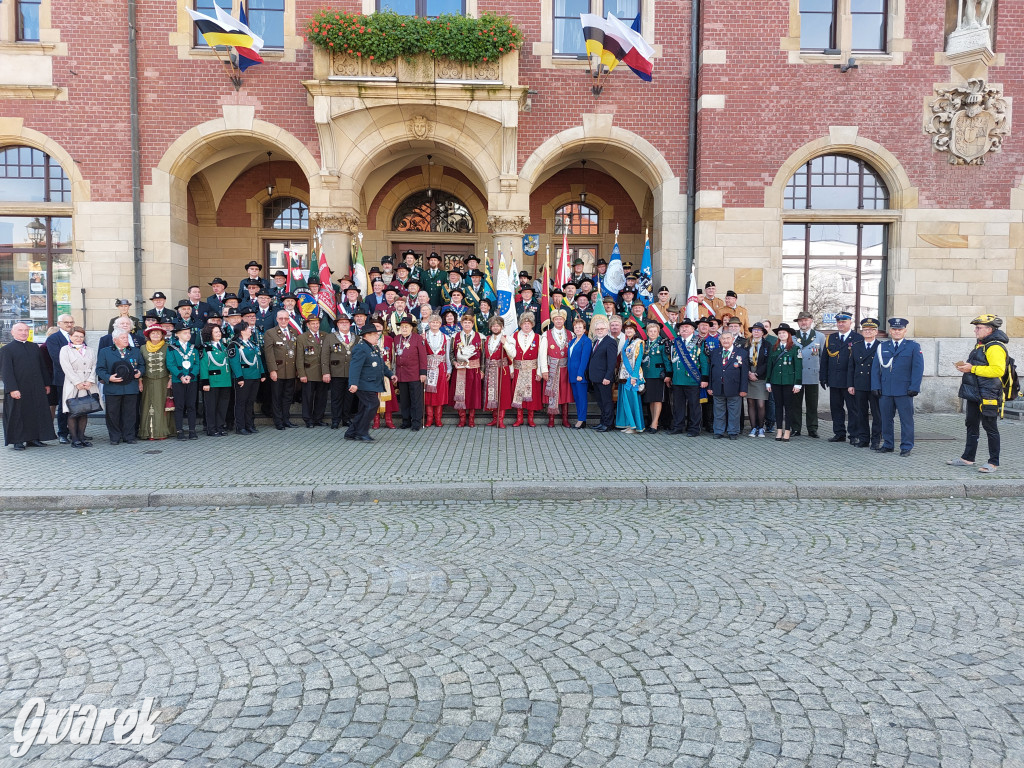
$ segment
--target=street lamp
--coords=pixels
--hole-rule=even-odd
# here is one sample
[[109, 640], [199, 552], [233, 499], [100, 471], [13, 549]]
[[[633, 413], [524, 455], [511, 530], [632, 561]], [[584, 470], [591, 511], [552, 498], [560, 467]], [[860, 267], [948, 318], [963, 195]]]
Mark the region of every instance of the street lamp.
[[585, 205], [587, 196], [585, 181], [585, 171], [586, 161], [585, 159], [581, 161], [582, 170], [581, 173], [581, 181], [583, 189], [579, 194], [580, 203]]
[[40, 221], [39, 217], [35, 217], [26, 227], [30, 243], [37, 248], [41, 247], [45, 243], [47, 227]]
[[267, 175], [268, 180], [266, 188], [268, 197], [272, 197], [274, 190], [271, 167], [271, 160], [272, 152], [268, 150], [267, 154], [268, 160], [267, 170], [268, 168]]

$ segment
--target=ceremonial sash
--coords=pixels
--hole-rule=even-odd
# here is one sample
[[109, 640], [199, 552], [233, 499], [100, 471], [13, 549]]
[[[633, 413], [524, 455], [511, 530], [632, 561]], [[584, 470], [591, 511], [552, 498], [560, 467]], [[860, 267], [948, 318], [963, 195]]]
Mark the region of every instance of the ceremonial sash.
[[710, 314], [708, 315], [713, 317], [717, 317], [717, 314], [713, 308], [706, 300], [702, 300], [701, 302], [707, 309]]
[[537, 360], [516, 360], [514, 363], [514, 369], [519, 372], [516, 380], [512, 403], [513, 407], [521, 408], [524, 401], [532, 402], [533, 372], [537, 367]]
[[662, 310], [660, 305], [655, 303], [655, 304], [650, 305], [654, 313], [657, 317], [656, 318], [661, 325], [669, 339], [676, 339], [675, 330], [669, 327], [668, 320]]
[[697, 382], [701, 380], [699, 368], [696, 362], [692, 358], [686, 344], [685, 340], [681, 338], [676, 338], [673, 342], [678, 356], [684, 367], [688, 375]]
[[547, 408], [548, 413], [557, 415], [560, 411], [560, 374], [562, 369], [566, 367], [567, 358], [548, 358], [548, 379], [546, 383], [545, 392], [548, 407]]

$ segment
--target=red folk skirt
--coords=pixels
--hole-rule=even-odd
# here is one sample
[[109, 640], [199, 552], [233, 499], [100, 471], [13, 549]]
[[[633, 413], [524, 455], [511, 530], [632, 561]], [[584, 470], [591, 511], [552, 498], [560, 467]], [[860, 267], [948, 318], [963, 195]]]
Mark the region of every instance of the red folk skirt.
[[449, 397], [448, 364], [446, 355], [442, 354], [438, 355], [431, 354], [428, 349], [428, 366], [427, 381], [424, 388], [424, 402], [427, 407], [449, 405]]
[[[449, 392], [449, 402], [456, 410], [474, 410], [482, 408], [482, 380], [480, 368], [464, 368], [454, 367], [451, 378]], [[479, 366], [481, 361], [477, 359], [470, 362]]]

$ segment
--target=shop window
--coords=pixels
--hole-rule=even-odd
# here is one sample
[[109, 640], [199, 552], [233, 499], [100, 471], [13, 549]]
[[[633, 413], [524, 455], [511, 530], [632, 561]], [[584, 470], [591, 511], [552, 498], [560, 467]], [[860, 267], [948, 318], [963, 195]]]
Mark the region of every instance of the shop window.
[[59, 164], [41, 150], [25, 146], [12, 146], [0, 149], [0, 202], [19, 202], [18, 215], [0, 216], [0, 344], [11, 341], [10, 328], [14, 323], [25, 322], [31, 327], [33, 340], [41, 341], [57, 315], [71, 312], [70, 293], [71, 262], [73, 253], [71, 219], [65, 212], [71, 200], [69, 179]]

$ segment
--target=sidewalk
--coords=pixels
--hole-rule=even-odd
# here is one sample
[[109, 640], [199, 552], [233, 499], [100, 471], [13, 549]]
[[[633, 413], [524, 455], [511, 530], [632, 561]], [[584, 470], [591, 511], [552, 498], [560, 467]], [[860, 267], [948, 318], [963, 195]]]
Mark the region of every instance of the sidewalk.
[[788, 444], [742, 436], [736, 441], [666, 435], [630, 435], [545, 427], [509, 429], [434, 427], [418, 432], [376, 429], [372, 445], [342, 440], [343, 430], [297, 428], [282, 432], [263, 426], [257, 436], [202, 437], [196, 441], [165, 440], [110, 447], [101, 422], [88, 425], [95, 445], [82, 451], [52, 443], [48, 448], [0, 452], [0, 509], [56, 510], [107, 507], [263, 504], [269, 506], [310, 502], [533, 499], [848, 498], [1004, 497], [1024, 496], [1024, 474], [1020, 460], [1024, 447], [1024, 422], [1001, 421], [1003, 465], [997, 475], [985, 476], [972, 469], [948, 467], [944, 463], [963, 449], [963, 417], [953, 414], [919, 414], [916, 419], [917, 445], [908, 458], [827, 442], [830, 425], [822, 421], [822, 439], [795, 438]]

